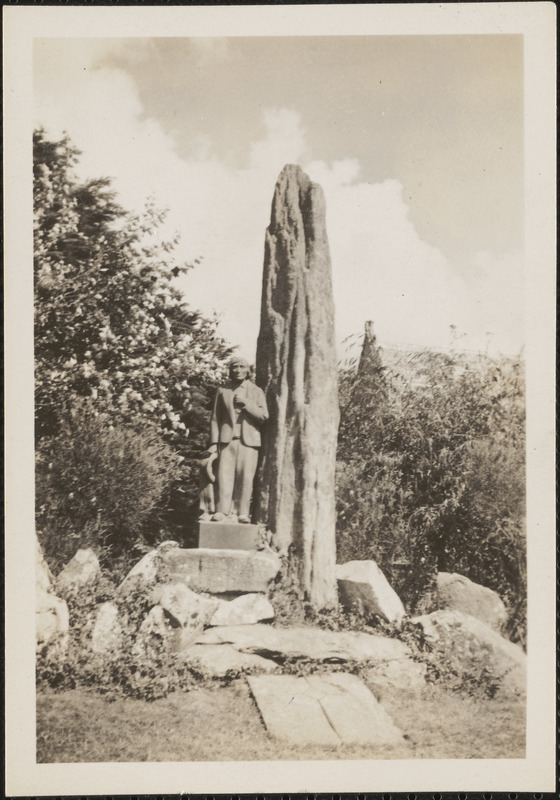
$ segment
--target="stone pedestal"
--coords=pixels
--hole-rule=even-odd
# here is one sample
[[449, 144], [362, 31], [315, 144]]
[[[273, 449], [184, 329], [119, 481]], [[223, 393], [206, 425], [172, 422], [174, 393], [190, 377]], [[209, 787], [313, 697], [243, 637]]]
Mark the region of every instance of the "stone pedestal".
[[251, 524], [244, 524], [229, 522], [199, 522], [198, 547], [208, 549], [237, 550], [243, 550], [256, 551], [258, 545], [260, 526]]
[[159, 553], [161, 565], [165, 573], [167, 582], [178, 582], [195, 591], [213, 594], [260, 592], [266, 593], [270, 582], [275, 578], [282, 566], [280, 558], [271, 552], [208, 548], [188, 549], [177, 548]]

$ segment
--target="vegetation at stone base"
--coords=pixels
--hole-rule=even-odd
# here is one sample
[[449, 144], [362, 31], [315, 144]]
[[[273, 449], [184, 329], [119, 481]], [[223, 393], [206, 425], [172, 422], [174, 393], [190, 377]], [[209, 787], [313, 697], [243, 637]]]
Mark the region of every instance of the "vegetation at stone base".
[[[475, 665], [469, 656], [468, 645], [453, 648], [438, 644], [427, 643], [420, 627], [405, 622], [398, 631], [394, 631], [392, 635], [407, 645], [414, 660], [426, 666], [426, 680], [428, 684], [437, 685], [446, 691], [480, 700], [497, 698], [503, 683], [503, 676], [497, 675], [488, 651], [481, 648]], [[517, 694], [509, 688], [509, 695], [513, 696]], [[526, 696], [517, 693], [521, 700]]]
[[117, 698], [112, 702], [94, 692], [81, 688], [60, 693], [44, 687], [37, 695], [37, 763], [216, 761], [253, 761], [409, 758], [525, 758], [525, 705], [517, 699], [505, 698], [484, 701], [451, 693], [436, 685], [419, 690], [395, 688], [370, 682], [370, 688], [408, 739], [401, 745], [391, 747], [341, 746], [337, 748], [283, 744], [268, 737], [246, 681], [239, 680], [217, 690], [202, 688], [185, 693], [178, 692], [149, 704], [130, 698]]
[[[98, 580], [78, 589], [71, 589], [61, 593], [69, 607], [69, 644], [67, 653], [62, 656], [51, 650], [38, 655], [36, 673], [38, 690], [50, 687], [60, 691], [82, 687], [92, 688], [111, 700], [125, 696], [150, 701], [163, 697], [176, 690], [187, 691], [208, 681], [209, 676], [199, 669], [192, 669], [171, 650], [168, 640], [154, 632], [147, 636], [140, 631], [141, 625], [152, 605], [149, 599], [153, 585], [145, 582], [127, 592], [125, 598], [116, 593], [115, 585], [104, 574]], [[112, 652], [103, 654], [92, 652], [91, 637], [99, 604], [111, 600], [119, 609], [119, 620], [122, 625], [122, 634], [119, 647]], [[239, 676], [232, 673], [224, 682]]]
[[[39, 452], [38, 475], [42, 487], [40, 533], [47, 560], [55, 569], [63, 554], [53, 550], [59, 525], [64, 534], [71, 529], [74, 543], [82, 536], [89, 542], [98, 530], [101, 544], [121, 542], [121, 518], [106, 511], [115, 509], [130, 486], [131, 476], [112, 470], [115, 498], [111, 498], [109, 482], [101, 495], [89, 492], [95, 524], [81, 506], [73, 517], [74, 504], [62, 502], [62, 494], [76, 492], [75, 480], [64, 486], [62, 468], [53, 482], [46, 473], [55, 462], [56, 437], [68, 435], [70, 418], [78, 425], [85, 398], [100, 421], [95, 440], [101, 450], [91, 460], [104, 468], [110, 453], [116, 453], [116, 438], [110, 431], [120, 431], [123, 442], [129, 442], [140, 428], [152, 443], [151, 455], [159, 466], [151, 472], [156, 481], [148, 493], [152, 501], [153, 517], [146, 511], [143, 526], [154, 534], [164, 519], [169, 533], [184, 525], [185, 516], [197, 495], [198, 459], [205, 448], [209, 408], [216, 384], [222, 381], [231, 348], [217, 335], [217, 321], [190, 309], [174, 281], [191, 267], [177, 263], [172, 252], [177, 242], [162, 239], [160, 231], [165, 215], [148, 202], [142, 216], [125, 211], [117, 202], [110, 180], [103, 178], [80, 182], [74, 173], [80, 154], [67, 137], [51, 142], [42, 129], [34, 133], [34, 256], [36, 435]], [[162, 445], [156, 458], [151, 431], [155, 429], [175, 453], [180, 470], [171, 469], [168, 482], [162, 480], [159, 467], [170, 460]], [[137, 517], [122, 543], [127, 546], [138, 530]], [[137, 464], [145, 487], [149, 472]], [[70, 453], [66, 444], [66, 455], [75, 460], [79, 452]], [[49, 494], [50, 485], [57, 487], [54, 495]]]
[[521, 359], [471, 357], [454, 351], [447, 354], [425, 351], [388, 370], [378, 358], [372, 368], [353, 369], [351, 365], [341, 371], [341, 415], [337, 469], [337, 558], [340, 563], [356, 559], [375, 559], [411, 613], [429, 610], [436, 571], [458, 572], [498, 592], [509, 610], [508, 634], [513, 641], [526, 642], [525, 466], [524, 368]]
[[278, 574], [269, 587], [268, 596], [274, 610], [274, 627], [306, 626], [317, 627], [333, 631], [344, 631], [348, 630], [372, 632], [372, 627], [383, 631], [392, 630], [391, 626], [387, 626], [379, 618], [364, 614], [363, 610], [357, 608], [350, 611], [345, 609], [339, 604], [330, 608], [318, 609], [308, 602], [302, 588], [299, 584], [293, 572], [289, 570], [286, 557], [282, 561], [282, 567]]

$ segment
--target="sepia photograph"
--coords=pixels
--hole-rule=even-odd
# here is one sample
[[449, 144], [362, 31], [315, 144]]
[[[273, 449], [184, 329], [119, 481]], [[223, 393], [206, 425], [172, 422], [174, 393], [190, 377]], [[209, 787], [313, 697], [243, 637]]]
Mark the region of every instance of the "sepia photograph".
[[[285, 791], [554, 790], [554, 287], [555, 283], [554, 6], [547, 3], [471, 4], [440, 6], [112, 9], [5, 9], [6, 180], [13, 193], [6, 212], [7, 463], [15, 465], [6, 486], [7, 670], [15, 692], [7, 704], [8, 794]], [[14, 724], [19, 697], [22, 725]]]

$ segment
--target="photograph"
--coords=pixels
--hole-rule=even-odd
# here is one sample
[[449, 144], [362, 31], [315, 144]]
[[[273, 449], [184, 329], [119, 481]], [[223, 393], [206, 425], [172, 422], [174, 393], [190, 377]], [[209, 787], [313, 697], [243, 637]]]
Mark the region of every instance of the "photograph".
[[4, 8], [6, 359], [6, 619], [8, 795], [317, 791], [554, 790], [554, 646], [555, 6], [545, 2], [360, 7]]

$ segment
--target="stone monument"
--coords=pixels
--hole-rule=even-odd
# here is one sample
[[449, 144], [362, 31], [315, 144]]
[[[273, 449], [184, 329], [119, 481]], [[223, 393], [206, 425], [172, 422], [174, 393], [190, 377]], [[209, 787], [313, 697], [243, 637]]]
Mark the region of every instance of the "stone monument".
[[290, 569], [311, 603], [319, 608], [336, 603], [335, 482], [335, 462], [339, 414], [330, 255], [325, 224], [325, 201], [321, 187], [311, 182], [299, 166], [288, 165], [282, 170], [275, 187], [270, 224], [266, 233], [260, 328], [256, 358], [257, 382], [264, 389], [270, 417], [265, 429], [257, 480], [255, 519], [273, 532], [273, 544], [288, 552]]
[[250, 366], [244, 358], [234, 357], [230, 363], [230, 382], [217, 390], [210, 423], [210, 443], [205, 460], [201, 463], [201, 481], [199, 531], [199, 547], [236, 549], [257, 548], [259, 527], [251, 525], [250, 512], [253, 486], [261, 443], [260, 425], [269, 418], [264, 392], [249, 379]]

